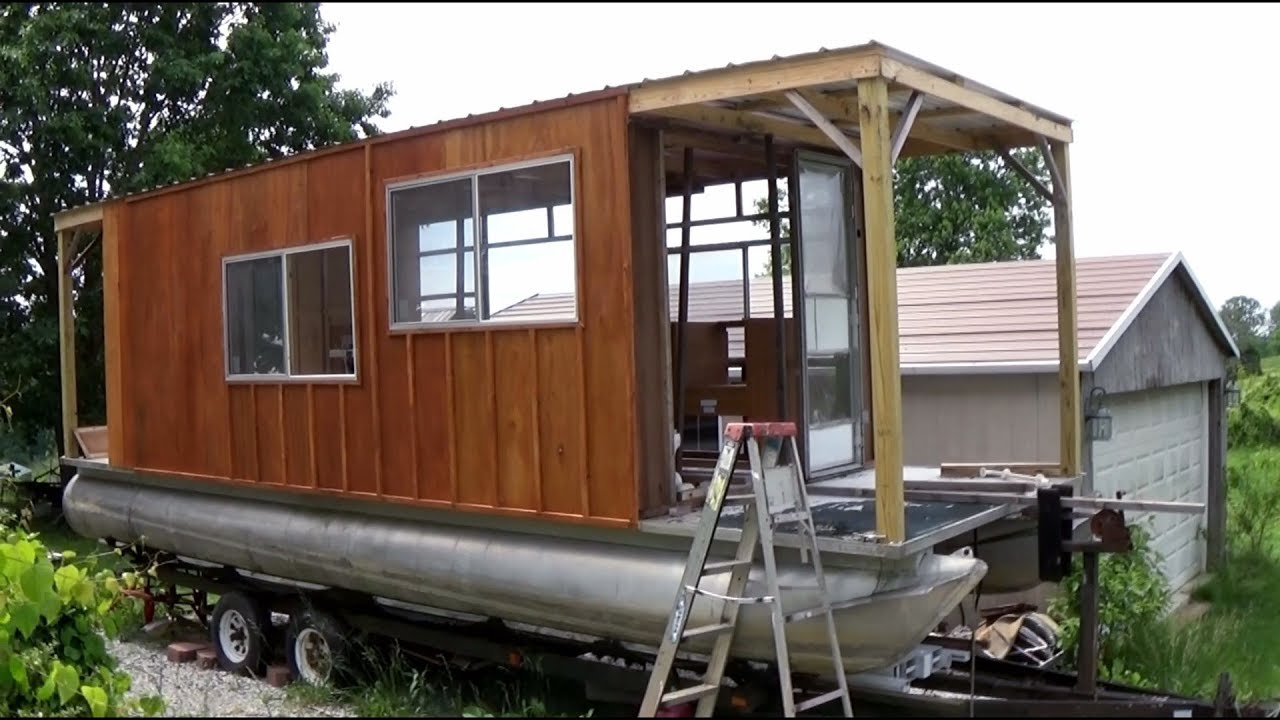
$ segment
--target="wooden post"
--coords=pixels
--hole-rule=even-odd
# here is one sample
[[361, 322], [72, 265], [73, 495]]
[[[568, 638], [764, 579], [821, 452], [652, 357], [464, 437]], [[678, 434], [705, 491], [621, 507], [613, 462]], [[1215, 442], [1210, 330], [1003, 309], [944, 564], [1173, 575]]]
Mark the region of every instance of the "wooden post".
[[71, 272], [73, 253], [74, 230], [65, 230], [57, 234], [58, 261], [59, 315], [59, 332], [63, 453], [64, 457], [74, 457], [79, 454], [74, 432], [78, 425], [76, 368], [73, 282]]
[[1053, 189], [1059, 344], [1060, 438], [1060, 461], [1064, 475], [1075, 476], [1081, 472], [1081, 426], [1080, 381], [1078, 361], [1076, 274], [1073, 240], [1069, 155], [1066, 143], [1049, 142], [1051, 152], [1047, 158], [1058, 171], [1055, 177], [1061, 179], [1061, 188], [1056, 181]]
[[886, 79], [880, 77], [859, 80], [858, 97], [866, 236], [866, 256], [869, 310], [871, 382], [874, 431], [876, 508], [876, 532], [889, 542], [905, 542], [901, 392], [896, 281], [897, 256], [894, 221], [892, 159], [892, 141]]

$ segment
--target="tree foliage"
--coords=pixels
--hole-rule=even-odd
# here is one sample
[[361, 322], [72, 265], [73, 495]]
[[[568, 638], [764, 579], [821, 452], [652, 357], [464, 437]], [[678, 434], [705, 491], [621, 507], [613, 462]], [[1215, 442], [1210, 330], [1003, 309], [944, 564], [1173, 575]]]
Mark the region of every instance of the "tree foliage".
[[[0, 6], [0, 328], [12, 349], [0, 361], [0, 376], [23, 392], [14, 405], [29, 432], [58, 424], [57, 256], [51, 216], [60, 211], [118, 195], [350, 140], [378, 132], [371, 120], [386, 116], [391, 87], [382, 84], [367, 92], [338, 88], [339, 76], [327, 72], [326, 44], [334, 28], [322, 20], [318, 3], [17, 3]], [[101, 267], [98, 253], [89, 253], [76, 274], [78, 376], [83, 402], [80, 413], [88, 421], [103, 420], [101, 297]]]
[[[1032, 259], [1039, 258], [1049, 224], [1049, 205], [1024, 178], [993, 152], [904, 157], [894, 167], [895, 230], [899, 267]], [[1039, 181], [1049, 185], [1048, 171], [1038, 150], [1025, 150], [1012, 153]], [[768, 213], [767, 199], [756, 200], [756, 213]], [[790, 247], [783, 245], [783, 268], [790, 268]], [[783, 222], [782, 237], [790, 237], [790, 225]], [[785, 211], [786, 198], [783, 192], [780, 202]], [[768, 228], [767, 222], [757, 221], [758, 225]]]
[[1244, 343], [1249, 340], [1262, 338], [1267, 334], [1268, 326], [1268, 317], [1261, 304], [1256, 299], [1244, 296], [1234, 296], [1225, 301], [1220, 310], [1220, 315], [1228, 330], [1238, 343]]

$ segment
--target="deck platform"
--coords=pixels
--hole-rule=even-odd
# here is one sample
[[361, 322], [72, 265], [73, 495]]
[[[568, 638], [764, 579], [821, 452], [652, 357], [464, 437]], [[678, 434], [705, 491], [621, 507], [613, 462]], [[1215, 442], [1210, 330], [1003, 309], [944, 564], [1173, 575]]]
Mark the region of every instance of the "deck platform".
[[[878, 542], [875, 538], [875, 498], [850, 498], [846, 493], [824, 492], [824, 490], [854, 488], [875, 489], [875, 469], [868, 468], [843, 476], [809, 483], [808, 488], [820, 550], [826, 553], [894, 559], [913, 556], [943, 542], [1020, 512], [1022, 508], [1015, 505], [998, 505], [970, 502], [907, 501], [905, 507], [906, 541], [902, 543]], [[695, 511], [673, 516], [652, 518], [639, 523], [642, 531], [668, 535], [693, 537], [702, 514]], [[720, 528], [716, 532], [716, 539], [735, 543], [740, 537], [744, 510], [740, 507], [725, 507], [722, 512]], [[799, 547], [800, 540], [791, 523], [778, 526], [775, 544], [782, 547]], [[942, 477], [939, 468], [905, 467], [904, 480], [938, 480]]]

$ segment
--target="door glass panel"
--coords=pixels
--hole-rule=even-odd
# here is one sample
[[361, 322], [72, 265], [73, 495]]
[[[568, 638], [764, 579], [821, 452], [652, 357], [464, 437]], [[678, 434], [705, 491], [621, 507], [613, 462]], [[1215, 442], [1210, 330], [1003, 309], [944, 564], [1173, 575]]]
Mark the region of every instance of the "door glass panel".
[[856, 335], [853, 330], [852, 235], [849, 231], [850, 206], [848, 170], [846, 166], [801, 158], [799, 165], [799, 190], [800, 238], [805, 346], [805, 392], [809, 467], [811, 472], [852, 464], [857, 461], [857, 405], [855, 401], [855, 359]]

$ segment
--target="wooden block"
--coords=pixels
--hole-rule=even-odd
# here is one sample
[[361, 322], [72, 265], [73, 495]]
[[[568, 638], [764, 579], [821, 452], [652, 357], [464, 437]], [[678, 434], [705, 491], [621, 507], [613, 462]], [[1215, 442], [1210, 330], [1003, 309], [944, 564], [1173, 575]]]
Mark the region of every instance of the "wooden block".
[[281, 688], [289, 684], [292, 680], [292, 675], [288, 666], [284, 665], [272, 665], [267, 668], [266, 678], [267, 682], [274, 687]]
[[207, 644], [190, 642], [174, 642], [167, 646], [166, 654], [169, 662], [180, 663], [188, 663], [195, 660], [199, 651], [209, 646]]
[[196, 654], [196, 664], [199, 669], [214, 669], [218, 667], [218, 659], [216, 650], [211, 647], [206, 647], [198, 650]]

